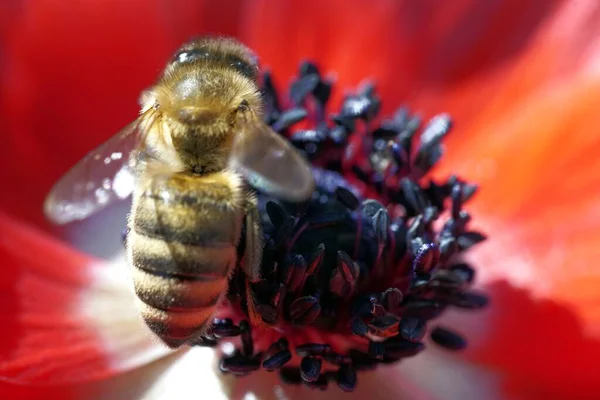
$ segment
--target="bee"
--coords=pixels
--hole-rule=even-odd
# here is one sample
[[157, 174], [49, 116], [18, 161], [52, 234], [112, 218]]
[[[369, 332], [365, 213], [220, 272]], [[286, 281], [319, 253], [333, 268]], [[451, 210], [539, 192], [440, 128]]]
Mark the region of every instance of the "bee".
[[[192, 40], [181, 47], [170, 61], [154, 86], [143, 92], [140, 98], [141, 110], [137, 119], [80, 161], [55, 184], [45, 201], [45, 213], [50, 220], [58, 224], [84, 219], [114, 202], [132, 195], [132, 205], [127, 224], [129, 232], [126, 239], [127, 256], [142, 317], [150, 329], [168, 346], [174, 348], [197, 341], [208, 329], [217, 308], [228, 289], [229, 279], [239, 265], [245, 275], [248, 310], [253, 324], [265, 325], [255, 310], [255, 302], [250, 283], [259, 281], [262, 252], [262, 234], [255, 196], [250, 187], [287, 201], [302, 201], [310, 197], [315, 187], [310, 165], [288, 142], [263, 122], [261, 97], [257, 81], [258, 70], [257, 59], [246, 46], [230, 38], [207, 37]], [[245, 240], [245, 250], [239, 261], [236, 249], [241, 240]], [[240, 236], [245, 222], [245, 236]]]

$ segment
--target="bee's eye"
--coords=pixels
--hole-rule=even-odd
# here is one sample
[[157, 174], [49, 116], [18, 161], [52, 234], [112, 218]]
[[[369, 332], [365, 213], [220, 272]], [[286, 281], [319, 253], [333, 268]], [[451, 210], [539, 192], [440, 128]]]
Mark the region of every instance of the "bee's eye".
[[239, 105], [237, 108], [237, 111], [240, 112], [244, 112], [248, 111], [250, 107], [248, 101], [244, 99]]

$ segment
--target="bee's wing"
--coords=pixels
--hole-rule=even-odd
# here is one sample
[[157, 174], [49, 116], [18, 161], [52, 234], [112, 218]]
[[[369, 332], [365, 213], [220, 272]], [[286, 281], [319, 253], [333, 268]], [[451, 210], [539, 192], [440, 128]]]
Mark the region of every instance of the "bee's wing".
[[97, 212], [113, 202], [124, 199], [132, 193], [134, 184], [133, 165], [137, 157], [137, 147], [140, 141], [142, 124], [139, 118], [127, 126], [117, 134], [88, 154], [56, 182], [45, 200], [44, 211], [47, 217], [54, 223], [63, 224], [78, 220], [84, 219]]
[[314, 181], [310, 165], [304, 158], [288, 141], [265, 124], [257, 117], [253, 116], [238, 125], [242, 126], [236, 134], [230, 160], [230, 166], [240, 172], [252, 186], [264, 192], [284, 200], [295, 201], [302, 201], [310, 197], [314, 189]]

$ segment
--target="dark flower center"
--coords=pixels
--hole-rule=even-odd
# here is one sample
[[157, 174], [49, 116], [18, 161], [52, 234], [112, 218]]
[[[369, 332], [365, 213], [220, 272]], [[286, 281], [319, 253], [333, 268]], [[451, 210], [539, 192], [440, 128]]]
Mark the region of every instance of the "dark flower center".
[[[440, 183], [424, 177], [443, 155], [442, 139], [451, 129], [450, 117], [444, 114], [433, 117], [423, 128], [419, 117], [411, 114], [407, 108], [400, 108], [391, 119], [377, 119], [381, 103], [372, 86], [366, 86], [356, 94], [346, 97], [339, 112], [327, 118], [326, 108], [331, 92], [331, 83], [322, 78], [315, 64], [305, 62], [289, 90], [290, 105], [284, 107], [268, 73], [262, 76], [266, 122], [287, 138], [312, 161], [317, 188], [311, 199], [301, 204], [285, 203], [259, 194], [259, 205], [265, 236], [261, 281], [249, 287], [258, 302], [257, 311], [265, 322], [277, 329], [254, 327], [247, 322], [246, 285], [240, 272], [231, 279], [228, 307], [222, 314], [231, 318], [217, 319], [201, 345], [215, 345], [222, 339], [241, 336], [238, 350], [222, 357], [221, 370], [242, 376], [261, 368], [271, 371], [278, 370], [284, 381], [324, 389], [332, 379], [345, 391], [353, 390], [357, 381], [357, 371], [395, 362], [421, 352], [429, 322], [451, 306], [469, 309], [482, 308], [487, 302], [486, 296], [469, 290], [474, 277], [474, 268], [461, 261], [461, 253], [485, 238], [482, 234], [466, 229], [471, 217], [462, 207], [478, 188], [454, 176]], [[460, 335], [437, 326], [431, 333], [432, 341], [449, 349], [461, 349], [467, 344]], [[303, 120], [308, 129], [292, 129], [293, 125]]]

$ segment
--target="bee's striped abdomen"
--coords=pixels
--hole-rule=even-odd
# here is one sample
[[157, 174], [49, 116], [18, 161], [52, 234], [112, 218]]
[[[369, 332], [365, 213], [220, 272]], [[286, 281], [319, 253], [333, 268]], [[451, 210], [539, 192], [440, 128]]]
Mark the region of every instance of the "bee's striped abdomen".
[[201, 177], [184, 174], [177, 174], [162, 180], [142, 177], [138, 190], [135, 195], [129, 225], [128, 249], [136, 294], [143, 303], [142, 316], [150, 328], [170, 346], [176, 347], [197, 336], [207, 326], [222, 296], [226, 292], [229, 275], [236, 263], [236, 248], [239, 238], [242, 216], [241, 203], [242, 195], [238, 177], [226, 171]]

